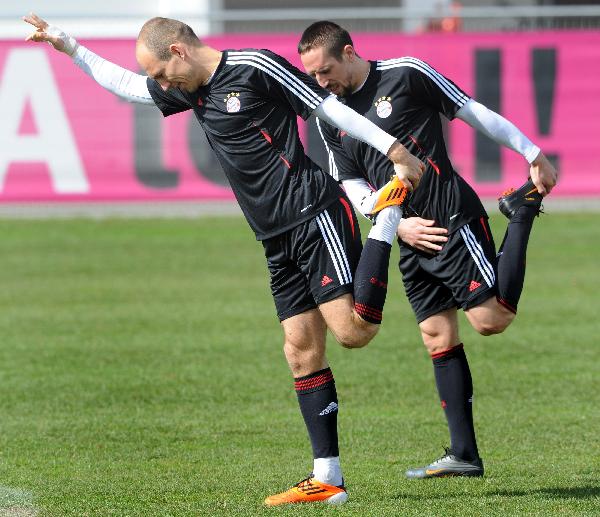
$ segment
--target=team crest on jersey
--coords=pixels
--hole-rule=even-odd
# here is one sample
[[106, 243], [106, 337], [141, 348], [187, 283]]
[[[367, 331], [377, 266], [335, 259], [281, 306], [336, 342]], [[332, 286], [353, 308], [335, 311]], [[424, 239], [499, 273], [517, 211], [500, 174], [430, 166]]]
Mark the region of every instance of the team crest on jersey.
[[374, 104], [376, 108], [377, 115], [381, 118], [386, 118], [390, 116], [392, 112], [391, 97], [383, 96], [378, 99]]
[[239, 92], [230, 92], [223, 101], [226, 103], [226, 110], [230, 113], [239, 112], [241, 107], [241, 103], [239, 98], [240, 94]]

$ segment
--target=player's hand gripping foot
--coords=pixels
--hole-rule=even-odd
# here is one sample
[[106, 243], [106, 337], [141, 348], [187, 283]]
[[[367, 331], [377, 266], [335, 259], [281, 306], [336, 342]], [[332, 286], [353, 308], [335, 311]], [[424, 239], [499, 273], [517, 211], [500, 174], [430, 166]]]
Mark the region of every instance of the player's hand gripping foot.
[[536, 208], [539, 215], [542, 211], [541, 204], [543, 198], [530, 178], [524, 185], [517, 189], [510, 189], [504, 192], [499, 199], [499, 209], [507, 218], [511, 219], [522, 206], [530, 206]]
[[288, 504], [292, 504], [314, 502], [323, 502], [329, 504], [342, 504], [347, 500], [348, 496], [345, 488], [322, 483], [311, 477], [308, 477], [291, 488], [284, 492], [267, 497], [265, 500], [265, 506], [276, 506]]
[[400, 179], [395, 175], [393, 175], [390, 181], [375, 193], [376, 200], [372, 209], [369, 215], [375, 215], [385, 208], [392, 206], [402, 206], [406, 199], [408, 193], [408, 189]]
[[420, 479], [440, 477], [451, 477], [455, 476], [472, 477], [481, 477], [484, 473], [484, 468], [481, 458], [471, 461], [466, 461], [454, 455], [450, 449], [445, 449], [445, 454], [430, 464], [424, 467], [411, 469], [406, 471], [406, 477], [410, 479]]

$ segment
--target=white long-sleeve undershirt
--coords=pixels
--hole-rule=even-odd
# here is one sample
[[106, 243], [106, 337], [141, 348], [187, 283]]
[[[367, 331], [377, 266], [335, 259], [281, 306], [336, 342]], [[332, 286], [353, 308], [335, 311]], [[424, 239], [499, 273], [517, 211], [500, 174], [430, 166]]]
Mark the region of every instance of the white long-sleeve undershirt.
[[382, 153], [386, 155], [396, 138], [389, 134], [367, 119], [360, 115], [354, 110], [339, 102], [335, 96], [331, 95], [324, 100], [314, 111], [314, 114], [322, 120], [345, 131], [351, 136], [368, 144], [377, 149]]
[[342, 180], [342, 185], [348, 197], [353, 205], [360, 213], [366, 217], [371, 213], [377, 200], [378, 194], [366, 180], [362, 178], [358, 178], [354, 179]]
[[104, 59], [83, 46], [79, 45], [72, 56], [75, 64], [104, 88], [123, 99], [129, 102], [139, 103], [151, 105], [155, 104], [147, 87], [147, 77], [130, 71]]
[[460, 119], [498, 143], [503, 145], [519, 153], [531, 164], [540, 152], [540, 148], [535, 145], [513, 124], [505, 118], [472, 99], [470, 99], [456, 112], [456, 117]]

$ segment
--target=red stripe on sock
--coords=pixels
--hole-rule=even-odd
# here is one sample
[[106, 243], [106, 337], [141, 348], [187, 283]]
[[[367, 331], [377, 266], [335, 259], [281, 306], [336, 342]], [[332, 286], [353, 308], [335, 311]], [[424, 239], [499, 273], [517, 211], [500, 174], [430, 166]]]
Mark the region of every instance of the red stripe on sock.
[[436, 359], [449, 355], [454, 351], [457, 349], [463, 349], [463, 343], [454, 346], [436, 353], [430, 355], [432, 359]]
[[375, 320], [376, 323], [380, 323], [382, 319], [382, 311], [359, 303], [355, 303], [354, 307], [356, 312], [364, 319]]
[[333, 375], [330, 369], [324, 372], [313, 377], [306, 378], [297, 380], [296, 379], [294, 383], [296, 391], [301, 391], [318, 387], [333, 381]]

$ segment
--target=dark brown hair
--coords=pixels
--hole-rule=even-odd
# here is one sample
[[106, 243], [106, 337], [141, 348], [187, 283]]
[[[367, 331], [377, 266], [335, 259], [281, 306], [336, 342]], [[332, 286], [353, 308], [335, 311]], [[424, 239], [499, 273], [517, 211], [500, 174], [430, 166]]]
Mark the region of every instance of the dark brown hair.
[[344, 47], [348, 45], [354, 46], [349, 33], [340, 26], [333, 22], [323, 20], [311, 24], [303, 33], [298, 45], [298, 53], [303, 54], [314, 48], [324, 47], [329, 55], [340, 61]]

